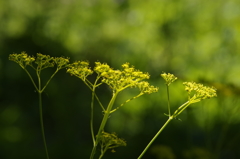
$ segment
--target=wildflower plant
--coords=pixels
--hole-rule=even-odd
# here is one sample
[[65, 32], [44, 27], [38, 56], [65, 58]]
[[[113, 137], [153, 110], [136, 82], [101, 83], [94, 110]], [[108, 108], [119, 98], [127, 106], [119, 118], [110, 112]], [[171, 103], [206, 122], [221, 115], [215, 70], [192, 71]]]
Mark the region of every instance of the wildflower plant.
[[176, 80], [177, 78], [172, 74], [168, 73], [168, 74], [165, 73], [161, 74], [161, 75], [165, 81], [166, 82], [168, 98], [168, 109], [169, 113], [167, 116], [169, 117], [167, 121], [165, 123], [159, 130], [146, 147], [143, 151], [138, 158], [139, 159], [143, 158], [142, 157], [154, 141], [169, 123], [171, 120], [176, 119], [177, 119], [177, 116], [181, 114], [188, 106], [194, 103], [200, 102], [202, 100], [210, 98], [215, 97], [217, 96], [216, 91], [216, 89], [212, 87], [208, 87], [201, 84], [198, 84], [194, 82], [183, 82], [184, 87], [185, 85], [185, 90], [187, 91], [188, 95], [188, 101], [183, 104], [172, 114], [171, 113], [170, 108], [169, 89], [170, 84]]
[[[98, 144], [103, 142], [103, 134], [107, 135], [104, 129], [106, 124], [110, 114], [111, 114], [117, 110], [128, 102], [141, 96], [144, 94], [150, 94], [158, 91], [158, 88], [153, 86], [149, 84], [146, 80], [150, 78], [150, 76], [148, 73], [144, 73], [136, 69], [128, 63], [122, 65], [123, 70], [115, 70], [105, 63], [95, 62], [95, 66], [92, 71], [87, 62], [79, 61], [69, 65], [67, 72], [79, 78], [89, 87], [92, 92], [91, 113], [91, 118], [90, 125], [93, 143], [93, 148], [91, 154], [90, 159], [93, 159], [97, 148]], [[107, 106], [103, 106], [95, 92], [95, 89], [103, 84], [107, 84], [112, 91], [112, 96]], [[128, 88], [139, 88], [139, 94], [125, 101], [120, 106], [113, 108], [114, 104], [118, 94]], [[102, 109], [104, 115], [96, 135], [93, 129], [93, 115], [94, 103], [95, 97]], [[97, 75], [94, 83], [87, 79], [88, 75], [92, 74], [94, 71]], [[103, 155], [109, 147], [104, 147], [99, 158], [102, 158]], [[126, 144], [121, 144], [118, 146], [125, 145]]]
[[[111, 68], [107, 63], [95, 62], [95, 67], [92, 69], [87, 61], [77, 61], [69, 64], [69, 58], [57, 57], [52, 57], [38, 53], [36, 57], [27, 55], [27, 53], [23, 52], [20, 54], [10, 54], [9, 59], [19, 64], [22, 69], [26, 72], [39, 95], [39, 106], [41, 130], [47, 159], [49, 159], [48, 151], [45, 137], [42, 110], [42, 92], [45, 90], [49, 83], [59, 70], [66, 68], [67, 72], [68, 73], [82, 80], [92, 93], [91, 101], [90, 124], [91, 135], [93, 144], [92, 150], [90, 155], [90, 159], [94, 159], [96, 152], [98, 146], [100, 149], [100, 154], [98, 158], [101, 159], [108, 150], [115, 152], [115, 148], [122, 146], [126, 146], [126, 141], [116, 136], [116, 133], [109, 133], [105, 131], [105, 127], [110, 115], [119, 109], [127, 103], [143, 95], [158, 92], [158, 88], [152, 85], [147, 81], [150, 77], [149, 73], [144, 73], [136, 69], [128, 63], [124, 63], [121, 70]], [[173, 113], [171, 112], [169, 90], [170, 85], [178, 79], [175, 75], [168, 73], [162, 73], [161, 77], [165, 80], [165, 84], [167, 89], [168, 109], [168, 114], [164, 114], [169, 118], [159, 130], [139, 156], [138, 159], [141, 159], [142, 157], [154, 141], [169, 123], [169, 122], [178, 117], [186, 108], [192, 104], [217, 96], [215, 88], [206, 86], [193, 82], [182, 82], [188, 95], [187, 101], [176, 109]], [[108, 103], [104, 106], [96, 93], [96, 89], [102, 85], [107, 85], [111, 91], [111, 97]], [[136, 88], [140, 91], [137, 94], [122, 102], [122, 104], [115, 106], [115, 102], [120, 92], [122, 92], [128, 88]], [[104, 114], [96, 132], [94, 130], [94, 116], [95, 100], [100, 105], [101, 109], [100, 114]], [[56, 66], [56, 69], [46, 82], [43, 84], [41, 76], [42, 71], [47, 68], [52, 68]], [[34, 69], [38, 80], [35, 80], [29, 70], [29, 68]], [[95, 74], [94, 79], [88, 77]]]
[[[40, 120], [42, 136], [46, 153], [47, 159], [49, 159], [49, 156], [45, 137], [43, 120], [42, 105], [42, 92], [45, 90], [49, 83], [59, 70], [66, 68], [69, 62], [69, 58], [57, 57], [51, 57], [48, 55], [44, 55], [40, 53], [37, 54], [37, 57], [31, 56], [24, 52], [20, 53], [22, 54], [10, 54], [9, 56], [9, 60], [13, 61], [20, 65], [21, 68], [26, 72], [35, 88], [38, 93], [39, 101], [39, 106]], [[52, 74], [44, 85], [42, 84], [41, 75], [42, 71], [47, 68], [53, 67], [56, 66], [56, 71]], [[35, 81], [33, 77], [28, 70], [29, 67], [33, 69], [35, 72], [37, 77], [37, 81]]]

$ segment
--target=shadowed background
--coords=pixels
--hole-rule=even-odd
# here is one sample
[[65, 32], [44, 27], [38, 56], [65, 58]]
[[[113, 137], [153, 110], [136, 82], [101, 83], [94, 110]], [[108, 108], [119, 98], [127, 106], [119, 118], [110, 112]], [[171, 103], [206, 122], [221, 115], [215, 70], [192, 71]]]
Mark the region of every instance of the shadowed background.
[[[37, 94], [27, 74], [15, 63], [8, 60], [9, 54], [25, 51], [30, 55], [34, 55], [38, 52], [52, 56], [59, 56], [70, 57], [72, 63], [77, 60], [88, 60], [93, 68], [95, 61], [106, 62], [113, 68], [120, 69], [123, 63], [128, 62], [143, 72], [148, 72], [151, 76], [150, 82], [159, 88], [159, 92], [151, 95], [145, 95], [127, 104], [116, 112], [112, 114], [106, 128], [108, 132], [115, 132], [127, 141], [127, 147], [116, 148], [116, 153], [108, 152], [104, 158], [133, 159], [137, 157], [166, 120], [167, 107], [166, 92], [164, 82], [159, 75], [164, 71], [175, 74], [179, 79], [170, 86], [170, 92], [172, 111], [187, 100], [187, 95], [182, 85], [182, 81], [194, 81], [218, 88], [218, 98], [203, 101], [188, 108], [180, 117], [182, 121], [175, 120], [165, 129], [143, 158], [150, 159], [226, 159], [235, 159], [240, 158], [240, 149], [239, 145], [240, 137], [240, 103], [239, 99], [240, 89], [240, 20], [240, 1], [234, 0], [223, 1], [191, 0], [150, 0], [146, 1], [128, 0], [44, 0], [40, 1], [28, 0], [1, 0], [0, 5], [0, 159], [30, 158], [41, 159], [45, 158], [40, 129]], [[50, 158], [64, 159], [89, 158], [92, 145], [89, 122], [90, 118], [90, 111], [91, 93], [81, 80], [67, 74], [62, 69], [54, 78], [43, 94], [43, 104], [45, 131], [49, 150]], [[110, 91], [107, 87], [101, 87], [98, 91], [101, 99], [106, 103], [111, 96]], [[133, 90], [125, 90], [117, 100], [116, 105], [121, 103], [126, 99], [135, 95]], [[99, 111], [95, 118], [96, 131], [103, 114]], [[54, 70], [50, 69], [44, 72], [47, 77]]]

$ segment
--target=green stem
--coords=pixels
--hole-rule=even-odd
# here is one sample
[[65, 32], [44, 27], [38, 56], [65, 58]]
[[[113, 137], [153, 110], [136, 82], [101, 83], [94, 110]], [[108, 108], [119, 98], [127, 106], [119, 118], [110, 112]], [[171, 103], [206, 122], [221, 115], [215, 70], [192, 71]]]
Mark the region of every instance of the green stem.
[[175, 118], [179, 115], [191, 104], [192, 104], [191, 101], [188, 101], [183, 104], [174, 112], [173, 117]]
[[137, 159], [141, 159], [142, 157], [146, 152], [151, 145], [159, 135], [164, 129], [173, 118], [171, 115], [169, 118], [157, 133], [148, 144]]
[[93, 127], [93, 117], [94, 115], [93, 111], [94, 105], [94, 98], [95, 94], [94, 96], [95, 92], [95, 88], [93, 88], [92, 93], [91, 109], [91, 113], [90, 124], [91, 133], [93, 142], [93, 145], [95, 145], [95, 139]]
[[169, 112], [168, 116], [170, 117], [171, 116], [170, 103], [169, 90], [169, 86], [167, 84], [167, 89], [168, 103], [168, 112]]
[[179, 107], [173, 114], [174, 115], [169, 116], [169, 118], [165, 123], [160, 129], [157, 133], [148, 144], [145, 149], [144, 149], [140, 155], [137, 159], [141, 159], [142, 157], [154, 141], [159, 135], [168, 124], [171, 120], [175, 118], [179, 115], [191, 104], [193, 103], [190, 101], [188, 101], [186, 102]]
[[38, 86], [39, 101], [39, 105], [40, 119], [41, 129], [43, 141], [46, 155], [47, 157], [47, 159], [49, 159], [49, 156], [47, 147], [45, 135], [44, 128], [43, 119], [42, 104], [42, 93], [41, 84], [40, 71], [37, 71], [38, 83], [39, 88]]
[[27, 69], [23, 68], [25, 72], [26, 72], [34, 86], [37, 92], [38, 91], [39, 93], [39, 90], [34, 81], [32, 77], [28, 71]]
[[102, 158], [107, 150], [108, 148], [108, 146], [106, 146], [102, 151], [100, 156], [99, 159], [103, 159]]
[[52, 75], [46, 83], [44, 87], [42, 88], [41, 92], [43, 92], [49, 83], [55, 75], [59, 70], [58, 67], [57, 69]]
[[143, 93], [142, 92], [136, 96], [133, 97], [127, 100], [119, 106], [117, 107], [113, 110], [111, 110], [111, 114], [112, 113], [119, 109], [120, 107], [124, 106], [124, 105], [132, 100], [133, 100], [139, 97], [145, 93]]
[[[93, 91], [93, 88], [92, 87], [94, 87], [96, 88], [101, 85], [101, 83], [100, 84], [97, 84], [98, 79], [101, 78], [100, 77], [97, 79], [95, 83], [96, 83], [95, 86], [93, 86], [93, 84], [91, 82], [86, 79], [86, 81], [83, 81], [91, 91]], [[99, 99], [98, 96], [96, 95], [96, 93], [94, 93], [94, 95], [102, 109], [105, 111], [105, 109]], [[90, 84], [90, 85], [89, 85]], [[92, 86], [92, 87], [91, 87]], [[95, 91], [94, 91], [95, 92]]]
[[44, 128], [43, 120], [42, 105], [42, 95], [39, 91], [39, 106], [40, 118], [41, 128], [42, 136], [44, 144], [45, 151], [46, 153], [47, 159], [49, 159], [48, 151], [45, 137]]
[[113, 94], [112, 98], [109, 103], [107, 109], [104, 113], [105, 113], [103, 118], [99, 129], [97, 135], [96, 140], [91, 153], [90, 159], [93, 159], [96, 151], [97, 146], [99, 142], [99, 139], [101, 138], [99, 138], [105, 126], [110, 114], [111, 114], [112, 107], [119, 92], [117, 90], [116, 93]]
[[91, 111], [90, 126], [91, 132], [93, 143], [94, 146], [96, 141], [95, 138], [93, 126], [93, 122], [94, 112], [93, 113], [94, 105], [94, 99], [95, 99], [94, 97], [96, 96], [97, 99], [100, 103], [99, 99], [98, 99], [96, 94], [95, 93], [95, 91], [96, 85], [100, 77], [97, 77], [97, 78], [94, 83], [93, 86], [91, 83], [92, 87], [92, 88], [84, 81], [87, 86], [89, 86], [90, 90], [91, 88], [92, 94], [91, 107]]

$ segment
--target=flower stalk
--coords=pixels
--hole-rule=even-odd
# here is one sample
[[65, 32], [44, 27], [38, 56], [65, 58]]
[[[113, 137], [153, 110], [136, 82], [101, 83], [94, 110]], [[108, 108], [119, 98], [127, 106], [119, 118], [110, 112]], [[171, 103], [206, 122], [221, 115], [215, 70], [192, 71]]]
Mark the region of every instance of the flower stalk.
[[[10, 54], [9, 56], [9, 60], [13, 61], [20, 65], [21, 68], [26, 72], [38, 93], [39, 103], [39, 110], [40, 122], [41, 130], [46, 157], [48, 159], [49, 159], [49, 155], [45, 136], [44, 125], [43, 119], [42, 102], [42, 93], [46, 88], [52, 79], [56, 74], [59, 70], [64, 68], [68, 65], [69, 61], [69, 59], [68, 58], [58, 57], [55, 58], [48, 55], [44, 55], [39, 53], [38, 52], [37, 57], [29, 56], [27, 53], [23, 52], [20, 54]], [[49, 67], [54, 67], [55, 65], [57, 66], [56, 71], [52, 74], [43, 87], [42, 88], [41, 75], [41, 71]], [[37, 77], [37, 82], [35, 82], [32, 76], [29, 72], [27, 68], [28, 66], [35, 70]]]
[[[92, 92], [91, 113], [90, 125], [93, 143], [92, 153], [91, 151], [90, 159], [93, 159], [96, 151], [97, 147], [101, 141], [101, 135], [104, 131], [105, 126], [109, 118], [109, 115], [117, 110], [128, 102], [139, 97], [144, 94], [150, 94], [158, 91], [158, 88], [150, 85], [146, 80], [150, 77], [148, 73], [144, 73], [130, 66], [128, 62], [122, 65], [123, 70], [115, 70], [105, 63], [95, 62], [95, 66], [93, 70], [89, 67], [89, 62], [83, 62], [79, 61], [69, 65], [67, 72], [81, 79], [87, 86]], [[102, 84], [107, 84], [112, 91], [112, 97], [108, 104], [106, 108], [102, 105], [98, 97], [95, 92], [95, 89]], [[93, 115], [94, 101], [95, 97], [101, 107], [104, 114], [102, 121], [100, 125], [97, 133], [95, 138], [93, 127]], [[124, 102], [119, 106], [115, 108], [113, 107], [118, 94], [128, 88], [139, 88], [139, 94], [129, 99]], [[87, 78], [89, 75], [93, 74], [94, 71], [97, 75], [96, 79], [94, 83], [90, 82]], [[101, 158], [107, 149], [105, 148], [102, 152], [99, 158]]]
[[[47, 145], [44, 128], [43, 115], [42, 94], [53, 78], [62, 68], [67, 68], [67, 73], [77, 77], [82, 80], [92, 93], [90, 109], [90, 128], [93, 145], [92, 150], [90, 155], [90, 159], [94, 159], [98, 146], [101, 150], [101, 154], [99, 155], [99, 159], [103, 159], [102, 158], [108, 149], [115, 153], [115, 148], [122, 146], [126, 146], [126, 142], [124, 140], [117, 137], [116, 133], [109, 133], [105, 132], [105, 127], [110, 115], [111, 114], [118, 110], [129, 102], [145, 94], [149, 94], [157, 92], [158, 88], [149, 84], [147, 81], [150, 77], [149, 73], [144, 73], [136, 69], [128, 63], [124, 63], [121, 70], [115, 70], [105, 63], [95, 62], [95, 67], [91, 69], [88, 62], [84, 61], [78, 61], [68, 65], [70, 59], [61, 57], [52, 57], [38, 53], [36, 57], [30, 56], [24, 52], [20, 54], [10, 54], [9, 59], [19, 64], [20, 67], [26, 72], [38, 94], [39, 102], [39, 108], [40, 124], [44, 147], [47, 159], [49, 159], [49, 155]], [[170, 91], [169, 86], [178, 79], [173, 74], [162, 73], [161, 76], [165, 80], [167, 95], [168, 119], [158, 131], [142, 152], [137, 159], [141, 159], [152, 144], [161, 133], [172, 120], [177, 118], [182, 112], [192, 104], [217, 96], [215, 88], [205, 86], [201, 84], [193, 82], [182, 82], [188, 95], [187, 101], [180, 106], [172, 113], [170, 103]], [[111, 88], [112, 96], [107, 105], [104, 106], [96, 93], [96, 88], [104, 84]], [[114, 105], [120, 92], [121, 92], [128, 88], [135, 88], [139, 89], [139, 93], [123, 102], [118, 106]], [[94, 131], [94, 113], [95, 99], [101, 108], [101, 114], [103, 113], [102, 121], [101, 122], [96, 133]], [[41, 73], [44, 69], [56, 66], [56, 70], [52, 74], [46, 81], [45, 84], [42, 84]], [[30, 67], [35, 71], [37, 78], [35, 81], [27, 69]], [[96, 76], [94, 83], [87, 78], [95, 72]]]
[[198, 84], [194, 82], [183, 82], [183, 84], [185, 87], [185, 89], [188, 93], [188, 101], [183, 104], [171, 115], [170, 107], [169, 90], [169, 85], [177, 79], [173, 74], [168, 73], [168, 74], [165, 73], [161, 74], [161, 75], [165, 81], [167, 86], [168, 102], [168, 113], [170, 114], [166, 115], [169, 117], [167, 121], [165, 123], [159, 130], [156, 134], [148, 144], [142, 152], [137, 159], [141, 159], [143, 155], [144, 155], [151, 145], [156, 139], [160, 134], [172, 120], [173, 119], [177, 119], [177, 116], [181, 114], [189, 105], [199, 102], [204, 99], [215, 97], [217, 96], [215, 88], [208, 87], [201, 84]]

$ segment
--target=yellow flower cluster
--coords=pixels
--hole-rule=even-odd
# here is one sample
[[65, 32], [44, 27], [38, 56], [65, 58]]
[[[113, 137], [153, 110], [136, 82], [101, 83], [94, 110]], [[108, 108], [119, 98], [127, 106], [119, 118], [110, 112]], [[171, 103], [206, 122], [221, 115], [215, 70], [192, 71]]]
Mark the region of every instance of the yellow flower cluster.
[[151, 85], [147, 82], [146, 81], [142, 81], [137, 83], [137, 87], [139, 88], [141, 93], [145, 93], [150, 94], [158, 91], [158, 88]]
[[178, 79], [177, 78], [177, 76], [176, 78], [173, 74], [167, 73], [169, 74], [164, 73], [160, 75], [162, 76], [162, 78], [166, 81], [166, 85], [168, 85], [168, 86], [173, 82]]
[[101, 147], [106, 150], [109, 149], [111, 149], [122, 146], [126, 146], [126, 141], [125, 141], [122, 139], [117, 137], [116, 133], [113, 133], [111, 134], [103, 131], [101, 135], [100, 134], [100, 139]]
[[48, 56], [50, 55], [45, 55], [38, 53], [37, 52], [37, 57], [35, 62], [38, 66], [38, 69], [44, 69], [50, 67], [54, 67], [54, 63], [53, 59], [55, 58]]
[[57, 65], [58, 69], [60, 69], [66, 67], [69, 62], [69, 60], [68, 58], [58, 57], [51, 57], [48, 55], [44, 55], [40, 53], [37, 53], [37, 57], [30, 56], [26, 53], [25, 52], [21, 52], [21, 54], [10, 54], [9, 56], [9, 60], [13, 61], [19, 64], [22, 68], [26, 68], [27, 64], [28, 65], [34, 68], [33, 64], [32, 64], [34, 61], [36, 65], [37, 63], [37, 68], [38, 70], [42, 70], [49, 67], [54, 67], [55, 63]]
[[57, 57], [53, 59], [59, 69], [67, 67], [69, 62], [69, 58]]
[[87, 77], [88, 76], [92, 74], [94, 72], [90, 69], [89, 64], [89, 63], [85, 61], [78, 61], [76, 62], [75, 62], [69, 65], [67, 71], [69, 73], [72, 75], [73, 75], [83, 80], [84, 82]]
[[27, 55], [27, 53], [23, 52], [20, 53], [22, 54], [10, 54], [9, 56], [9, 60], [13, 61], [17, 63], [23, 68], [24, 68], [28, 65], [32, 65], [32, 62], [35, 61], [35, 58]]
[[151, 93], [159, 91], [157, 90], [159, 89], [152, 86], [150, 86], [148, 82], [141, 80], [149, 79], [150, 75], [148, 73], [144, 73], [138, 70], [137, 70], [133, 67], [129, 67], [129, 63], [126, 63], [122, 65], [123, 70], [115, 70], [109, 67], [109, 65], [100, 63], [101, 62], [95, 62], [96, 65], [94, 69], [95, 72], [102, 77], [102, 82], [107, 84], [115, 91], [121, 91], [126, 88], [129, 87], [138, 87], [142, 93]]
[[195, 100], [199, 100], [199, 101], [203, 99], [215, 97], [217, 96], [216, 91], [216, 89], [214, 88], [208, 87], [201, 84], [198, 84], [194, 82], [184, 82], [183, 85], [185, 86], [185, 90], [188, 92], [189, 96], [193, 93], [193, 96]]

